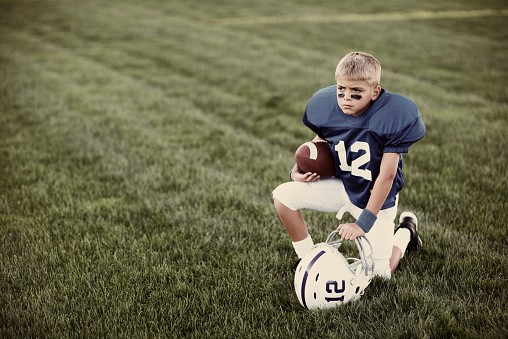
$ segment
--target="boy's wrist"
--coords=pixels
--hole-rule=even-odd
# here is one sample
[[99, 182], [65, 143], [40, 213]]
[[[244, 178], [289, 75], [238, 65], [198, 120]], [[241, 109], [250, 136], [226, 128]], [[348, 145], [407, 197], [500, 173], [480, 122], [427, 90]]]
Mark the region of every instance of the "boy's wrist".
[[297, 165], [295, 164], [292, 168], [289, 173], [289, 177], [293, 182], [294, 180], [292, 177], [293, 168], [294, 170], [295, 168], [298, 169]]
[[377, 216], [374, 213], [367, 209], [363, 209], [363, 210], [359, 217], [356, 221], [355, 223], [367, 233], [368, 233], [373, 226], [376, 220], [377, 220]]

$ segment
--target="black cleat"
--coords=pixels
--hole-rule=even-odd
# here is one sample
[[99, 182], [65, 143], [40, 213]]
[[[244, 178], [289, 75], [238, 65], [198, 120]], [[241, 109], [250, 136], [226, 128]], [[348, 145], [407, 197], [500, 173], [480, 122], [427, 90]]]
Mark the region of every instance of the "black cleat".
[[411, 238], [406, 250], [411, 252], [418, 251], [422, 246], [422, 241], [419, 235], [418, 236], [417, 218], [414, 213], [410, 212], [403, 212], [400, 216], [399, 222], [399, 226], [398, 226], [396, 231], [401, 228], [405, 228], [410, 230], [411, 234]]

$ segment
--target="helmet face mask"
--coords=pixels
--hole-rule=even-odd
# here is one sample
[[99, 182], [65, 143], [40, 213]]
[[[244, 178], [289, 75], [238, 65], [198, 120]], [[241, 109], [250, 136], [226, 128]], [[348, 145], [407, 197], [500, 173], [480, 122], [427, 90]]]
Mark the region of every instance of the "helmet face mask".
[[359, 299], [372, 279], [374, 264], [372, 257], [372, 248], [368, 239], [361, 237], [354, 239], [360, 254], [360, 258], [346, 258], [339, 252], [338, 247], [342, 244], [342, 239], [334, 241], [334, 237], [339, 233], [335, 230], [329, 236], [325, 242], [315, 245], [311, 252], [301, 260], [296, 270], [294, 280], [295, 291], [300, 302], [306, 309], [327, 309], [336, 307], [351, 301]]

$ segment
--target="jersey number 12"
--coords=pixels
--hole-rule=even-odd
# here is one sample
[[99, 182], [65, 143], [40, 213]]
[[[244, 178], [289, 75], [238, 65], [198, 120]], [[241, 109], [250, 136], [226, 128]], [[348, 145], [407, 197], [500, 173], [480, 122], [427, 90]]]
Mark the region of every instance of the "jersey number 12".
[[344, 140], [342, 140], [335, 146], [335, 150], [337, 151], [340, 164], [340, 169], [343, 171], [350, 171], [352, 175], [362, 177], [367, 180], [371, 181], [372, 179], [371, 171], [367, 169], [360, 169], [360, 167], [366, 164], [370, 161], [370, 148], [367, 142], [360, 141], [356, 141], [351, 147], [350, 151], [356, 153], [363, 150], [365, 153], [351, 162], [351, 165], [348, 165], [347, 161], [347, 157]]

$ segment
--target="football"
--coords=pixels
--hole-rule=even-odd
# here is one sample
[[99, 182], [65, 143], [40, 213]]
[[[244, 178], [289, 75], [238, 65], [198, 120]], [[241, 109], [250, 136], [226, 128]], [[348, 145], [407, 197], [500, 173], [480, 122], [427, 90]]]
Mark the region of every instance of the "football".
[[333, 156], [327, 141], [310, 141], [301, 145], [297, 150], [295, 154], [296, 162], [301, 172], [305, 173], [309, 172], [316, 173], [322, 178], [326, 178], [335, 176], [335, 166]]

